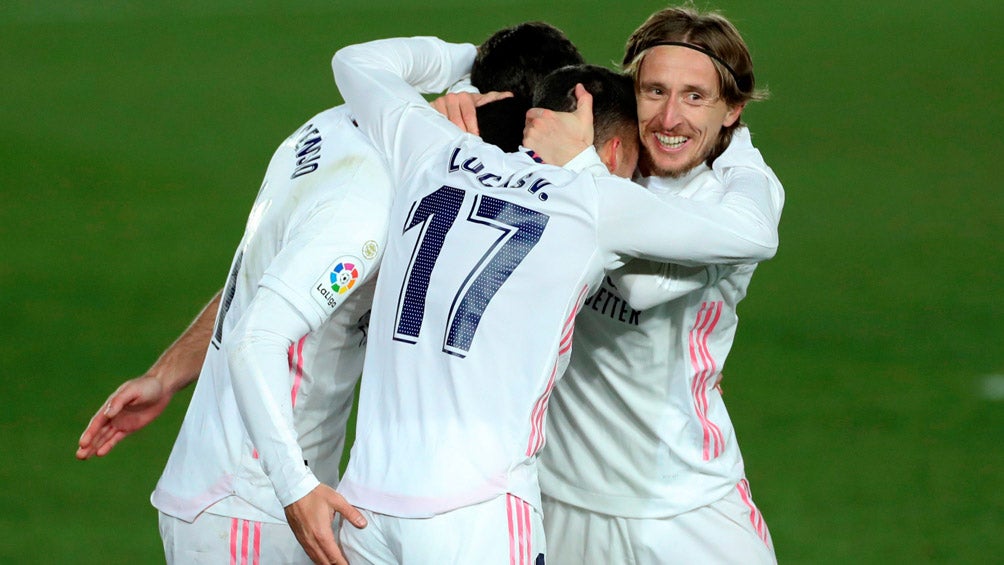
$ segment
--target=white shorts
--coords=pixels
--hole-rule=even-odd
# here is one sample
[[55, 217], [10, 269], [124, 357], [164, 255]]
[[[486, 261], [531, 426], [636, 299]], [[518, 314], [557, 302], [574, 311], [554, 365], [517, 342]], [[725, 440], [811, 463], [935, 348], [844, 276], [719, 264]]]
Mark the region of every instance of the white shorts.
[[375, 564], [425, 565], [430, 564], [529, 565], [543, 565], [545, 548], [541, 513], [523, 500], [511, 495], [504, 495], [491, 500], [427, 518], [403, 518], [376, 513], [360, 508], [369, 523], [364, 529], [357, 529], [348, 523], [341, 526], [340, 540], [345, 556], [352, 565]]
[[659, 565], [682, 564], [723, 565], [773, 565], [777, 563], [770, 535], [762, 516], [749, 497], [748, 485], [743, 481], [724, 498], [710, 505], [668, 518], [622, 518], [596, 513], [544, 496], [545, 529], [549, 548], [548, 565], [581, 565], [585, 563], [605, 563], [623, 565]]
[[159, 516], [159, 528], [168, 565], [208, 564], [217, 565], [261, 565], [284, 564], [311, 565], [311, 561], [298, 542], [287, 524], [252, 521], [216, 515], [202, 512], [192, 524], [161, 512]]

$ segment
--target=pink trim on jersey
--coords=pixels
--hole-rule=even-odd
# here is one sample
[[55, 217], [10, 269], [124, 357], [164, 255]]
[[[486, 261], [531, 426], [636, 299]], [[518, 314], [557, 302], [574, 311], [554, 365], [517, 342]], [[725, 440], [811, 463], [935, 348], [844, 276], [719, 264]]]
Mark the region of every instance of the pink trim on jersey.
[[558, 353], [553, 366], [544, 392], [538, 399], [531, 412], [531, 430], [526, 455], [532, 456], [542, 449], [545, 441], [544, 426], [544, 421], [550, 396], [557, 376], [557, 371], [560, 359], [569, 353], [572, 347], [574, 328], [574, 321], [586, 297], [588, 286], [582, 288], [573, 310], [566, 319], [562, 329], [562, 333]]
[[511, 494], [507, 494], [507, 513], [509, 532], [510, 554], [510, 565], [532, 565], [532, 538], [531, 509], [530, 504]]
[[231, 522], [230, 537], [230, 565], [236, 565], [237, 561], [238, 523], [238, 518], [233, 518]]
[[737, 489], [743, 502], [750, 509], [750, 521], [759, 538], [769, 547], [772, 546], [769, 532], [762, 514], [753, 501], [749, 484], [747, 479], [743, 478], [737, 485]]
[[293, 383], [291, 391], [291, 403], [295, 408], [298, 391], [302, 383], [303, 375], [303, 367], [304, 361], [303, 352], [304, 344], [306, 340], [306, 335], [296, 343], [290, 346], [288, 354], [289, 364], [289, 368], [292, 374], [293, 379]]
[[262, 522], [258, 521], [254, 521], [254, 533], [253, 556], [253, 565], [260, 565], [261, 543], [260, 537], [261, 535]]
[[689, 334], [689, 351], [694, 376], [690, 386], [696, 414], [701, 422], [703, 431], [703, 459], [707, 461], [720, 456], [724, 448], [724, 438], [720, 428], [707, 417], [708, 403], [707, 393], [709, 380], [717, 373], [717, 366], [708, 346], [709, 338], [721, 316], [723, 301], [709, 303], [705, 302], [697, 314], [695, 322]]
[[[262, 522], [253, 522], [253, 541], [251, 541], [251, 521], [236, 518], [232, 518], [230, 532], [230, 565], [238, 565], [238, 557], [240, 565], [247, 565], [250, 557], [252, 565], [260, 565], [260, 539]], [[253, 550], [249, 555], [249, 547]]]
[[[291, 389], [291, 404], [295, 407], [299, 389], [302, 383], [304, 359], [303, 352], [304, 344], [306, 340], [306, 335], [297, 342], [291, 345], [288, 351], [288, 364], [293, 382]], [[259, 454], [256, 449], [253, 449], [252, 456], [253, 459], [259, 459]]]

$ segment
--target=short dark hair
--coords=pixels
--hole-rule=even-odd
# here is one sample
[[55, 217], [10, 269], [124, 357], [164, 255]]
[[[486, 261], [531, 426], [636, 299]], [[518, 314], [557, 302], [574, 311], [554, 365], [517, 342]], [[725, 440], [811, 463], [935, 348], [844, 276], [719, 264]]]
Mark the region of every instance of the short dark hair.
[[521, 143], [526, 112], [531, 108], [534, 90], [538, 83], [551, 72], [564, 66], [580, 64], [585, 61], [576, 47], [560, 29], [543, 22], [526, 22], [502, 29], [493, 34], [478, 47], [471, 73], [471, 84], [481, 92], [502, 91], [513, 92], [513, 97], [477, 108], [478, 125], [483, 140], [498, 146], [508, 152], [516, 151]]
[[470, 76], [471, 84], [482, 92], [497, 91], [508, 91], [518, 98], [532, 99], [535, 85], [553, 70], [568, 65], [583, 64], [584, 60], [576, 47], [560, 29], [543, 22], [526, 22], [497, 31], [478, 47]]
[[599, 66], [586, 64], [564, 67], [551, 73], [537, 86], [533, 102], [534, 106], [557, 111], [566, 112], [575, 111], [577, 104], [575, 89], [576, 84], [581, 84], [593, 97], [594, 142], [597, 146], [618, 135], [637, 136], [637, 106], [633, 81], [630, 76]]

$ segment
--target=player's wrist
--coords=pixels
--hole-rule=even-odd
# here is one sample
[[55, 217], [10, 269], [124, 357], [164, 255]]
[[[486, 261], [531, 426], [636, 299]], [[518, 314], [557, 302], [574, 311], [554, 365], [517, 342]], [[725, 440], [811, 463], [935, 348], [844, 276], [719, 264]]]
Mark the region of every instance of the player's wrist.
[[176, 371], [168, 367], [158, 365], [154, 365], [140, 378], [145, 381], [145, 386], [154, 388], [157, 392], [157, 396], [165, 397], [169, 399], [177, 392], [194, 379], [185, 378]]

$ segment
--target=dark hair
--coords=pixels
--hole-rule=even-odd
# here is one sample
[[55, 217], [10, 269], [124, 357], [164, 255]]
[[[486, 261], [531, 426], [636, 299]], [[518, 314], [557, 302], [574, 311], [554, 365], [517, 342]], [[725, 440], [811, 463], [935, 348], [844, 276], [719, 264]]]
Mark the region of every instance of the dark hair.
[[594, 142], [597, 146], [618, 135], [637, 136], [637, 107], [632, 77], [595, 65], [576, 65], [561, 68], [548, 75], [537, 87], [533, 101], [534, 106], [556, 111], [567, 112], [574, 111], [577, 105], [575, 90], [576, 84], [581, 84], [593, 97]]
[[471, 84], [481, 92], [504, 91], [512, 92], [514, 97], [483, 106], [477, 109], [478, 124], [483, 140], [496, 145], [508, 152], [516, 151], [522, 141], [522, 132], [526, 113], [532, 106], [533, 93], [537, 84], [552, 71], [567, 65], [581, 64], [585, 61], [576, 47], [561, 30], [543, 22], [526, 22], [502, 29], [493, 34], [480, 45], [471, 72]]
[[541, 22], [527, 22], [500, 30], [493, 34], [478, 47], [470, 78], [472, 85], [482, 92], [497, 91], [511, 91], [516, 98], [532, 99], [535, 85], [553, 70], [568, 65], [583, 64], [584, 60], [578, 50], [562, 31], [549, 24]]

